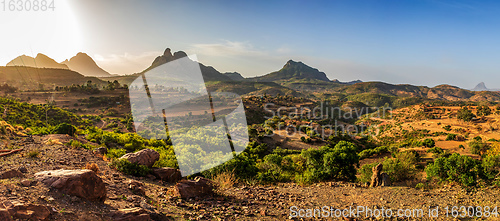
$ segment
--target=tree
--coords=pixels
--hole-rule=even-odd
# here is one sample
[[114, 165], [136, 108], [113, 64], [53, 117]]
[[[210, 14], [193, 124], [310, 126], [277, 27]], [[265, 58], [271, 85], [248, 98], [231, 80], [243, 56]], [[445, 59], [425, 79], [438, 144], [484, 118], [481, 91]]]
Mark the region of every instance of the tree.
[[475, 117], [477, 117], [472, 113], [473, 112], [466, 107], [464, 107], [460, 109], [457, 114], [457, 119], [462, 120], [468, 122], [466, 121], [470, 121]]

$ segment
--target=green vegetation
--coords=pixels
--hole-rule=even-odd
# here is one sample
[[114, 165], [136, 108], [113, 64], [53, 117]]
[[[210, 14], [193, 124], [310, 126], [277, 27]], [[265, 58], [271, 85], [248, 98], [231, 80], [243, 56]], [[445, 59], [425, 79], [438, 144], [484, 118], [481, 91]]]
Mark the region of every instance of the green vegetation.
[[464, 107], [460, 109], [457, 114], [457, 119], [468, 122], [469, 121], [470, 121], [476, 116], [472, 113], [473, 112], [466, 107]]
[[478, 180], [484, 176], [484, 172], [481, 163], [481, 161], [473, 159], [471, 157], [458, 154], [459, 153], [454, 153], [448, 157], [442, 157], [438, 158], [432, 163], [427, 166], [425, 170], [429, 179], [434, 177], [442, 181], [453, 181], [465, 186], [472, 186], [476, 185]]
[[131, 163], [126, 159], [115, 159], [117, 160], [113, 160], [111, 164], [110, 162], [110, 167], [114, 168], [119, 171], [123, 172], [123, 173], [135, 176], [145, 176], [150, 173], [150, 169], [146, 166], [137, 164], [135, 163]]

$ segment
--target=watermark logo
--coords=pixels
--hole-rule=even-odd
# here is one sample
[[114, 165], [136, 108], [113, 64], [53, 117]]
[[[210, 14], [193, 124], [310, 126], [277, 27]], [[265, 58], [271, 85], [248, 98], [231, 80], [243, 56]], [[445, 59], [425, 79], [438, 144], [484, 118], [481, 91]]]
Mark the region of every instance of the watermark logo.
[[249, 140], [246, 118], [243, 103], [240, 96], [234, 93], [216, 92], [208, 92], [199, 65], [195, 56], [178, 58], [148, 71], [134, 81], [129, 87], [130, 100], [136, 133], [147, 139], [163, 139], [167, 137], [171, 139], [176, 158], [182, 175], [186, 176], [206, 170], [219, 165], [231, 159], [245, 149]]

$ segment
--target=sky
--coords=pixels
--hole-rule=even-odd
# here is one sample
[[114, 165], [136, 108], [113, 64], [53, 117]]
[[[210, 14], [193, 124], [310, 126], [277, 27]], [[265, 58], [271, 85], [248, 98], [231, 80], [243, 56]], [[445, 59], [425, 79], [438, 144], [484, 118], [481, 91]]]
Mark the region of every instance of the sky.
[[161, 55], [167, 47], [175, 51], [184, 51], [191, 55], [196, 55], [199, 61], [222, 72], [238, 72], [247, 77], [263, 75], [280, 69], [290, 59], [303, 62], [326, 73], [329, 78], [344, 81], [356, 80], [432, 86], [448, 84], [470, 89], [480, 82], [485, 82], [488, 88], [500, 88], [500, 2], [496, 1], [387, 0], [281, 1], [207, 1], [87, 0], [53, 0], [55, 9], [42, 12], [24, 11], [20, 12], [6, 10], [0, 3], [0, 66], [22, 54], [33, 56], [40, 52], [60, 62], [82, 52], [88, 53], [103, 69], [115, 74], [129, 74], [142, 71], [150, 65], [156, 56]]

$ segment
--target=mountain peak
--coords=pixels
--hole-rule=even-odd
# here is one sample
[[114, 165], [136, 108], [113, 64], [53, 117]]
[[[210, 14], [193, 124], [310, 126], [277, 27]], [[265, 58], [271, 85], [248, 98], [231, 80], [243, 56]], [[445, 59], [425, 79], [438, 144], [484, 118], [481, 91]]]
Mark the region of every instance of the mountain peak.
[[67, 65], [70, 69], [75, 71], [85, 76], [100, 77], [104, 77], [111, 76], [110, 74], [98, 66], [94, 60], [87, 54], [82, 52], [79, 52], [73, 57], [68, 60], [63, 61], [62, 64], [63, 64]]
[[490, 90], [486, 87], [484, 82], [480, 82], [479, 84], [474, 87], [475, 88], [471, 90], [475, 91], [486, 91]]
[[315, 68], [309, 66], [300, 61], [288, 60], [281, 70], [264, 75], [265, 76], [256, 77], [255, 80], [260, 81], [273, 81], [308, 80], [316, 80], [325, 81], [329, 82], [330, 81], [324, 72], [322, 72]]
[[7, 62], [6, 66], [22, 66], [40, 68], [46, 68], [65, 69], [69, 69], [66, 65], [58, 63], [53, 59], [41, 53], [38, 53], [36, 57], [34, 58], [30, 56], [23, 55], [19, 56], [8, 63]]

